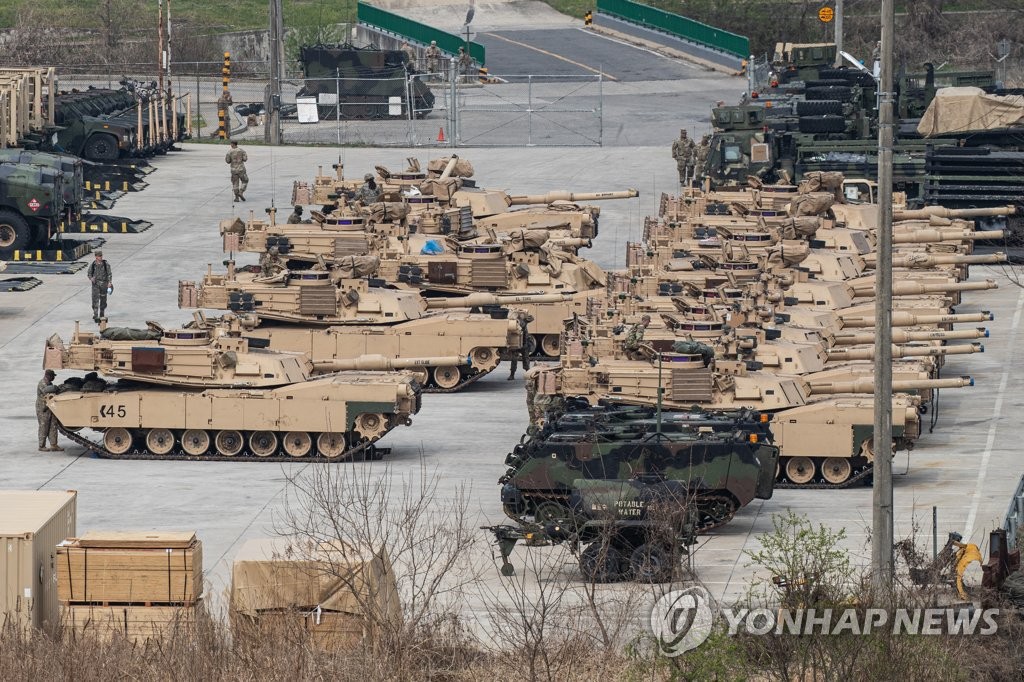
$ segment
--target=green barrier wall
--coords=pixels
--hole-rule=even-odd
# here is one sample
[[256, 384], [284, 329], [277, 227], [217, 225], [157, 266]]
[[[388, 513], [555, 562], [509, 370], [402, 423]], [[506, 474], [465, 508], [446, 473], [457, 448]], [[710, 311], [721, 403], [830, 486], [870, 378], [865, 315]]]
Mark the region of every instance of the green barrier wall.
[[[357, 18], [360, 23], [372, 26], [426, 45], [435, 40], [439, 48], [451, 55], [456, 55], [459, 48], [467, 45], [463, 38], [405, 18], [393, 13], [359, 2], [357, 6]], [[481, 65], [485, 64], [485, 47], [472, 41], [469, 45], [470, 56]]]
[[666, 12], [656, 8], [625, 0], [597, 0], [597, 7], [599, 11], [626, 21], [666, 32], [684, 39], [704, 45], [746, 59], [749, 55], [749, 39], [693, 20], [682, 16]]

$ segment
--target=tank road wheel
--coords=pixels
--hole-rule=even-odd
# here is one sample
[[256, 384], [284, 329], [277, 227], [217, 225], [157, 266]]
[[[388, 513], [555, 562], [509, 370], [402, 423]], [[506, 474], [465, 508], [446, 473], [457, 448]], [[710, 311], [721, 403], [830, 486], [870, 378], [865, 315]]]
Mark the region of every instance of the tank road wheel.
[[557, 334], [545, 334], [540, 341], [540, 347], [543, 354], [549, 357], [558, 357], [560, 354], [560, 336]]
[[188, 454], [194, 456], [199, 456], [208, 452], [211, 442], [209, 434], [205, 430], [189, 429], [184, 432], [181, 437], [181, 444], [184, 451]]
[[289, 432], [284, 435], [282, 441], [283, 447], [286, 453], [292, 457], [299, 458], [308, 456], [312, 450], [313, 441], [310, 435], [305, 432]]
[[472, 368], [477, 371], [489, 371], [495, 368], [500, 360], [496, 349], [484, 347], [485, 348], [474, 348], [471, 353]]
[[618, 579], [622, 573], [623, 557], [619, 551], [605, 542], [599, 541], [590, 544], [582, 551], [579, 557], [580, 569], [586, 580], [597, 583], [610, 582]]
[[564, 506], [556, 502], [546, 501], [537, 505], [533, 513], [534, 522], [541, 525], [563, 520], [568, 516], [568, 509]]
[[457, 367], [434, 367], [433, 374], [434, 383], [439, 387], [443, 389], [451, 389], [457, 386], [461, 380], [461, 373]]
[[33, 234], [27, 222], [21, 215], [9, 210], [0, 210], [0, 248], [7, 249], [23, 249], [30, 246]]
[[[868, 461], [873, 463], [875, 456], [875, 448], [872, 437], [862, 442], [861, 447], [861, 453]], [[892, 455], [895, 456], [897, 449], [896, 439], [894, 439], [892, 443]]]
[[175, 440], [173, 433], [169, 430], [164, 428], [156, 428], [149, 431], [146, 436], [146, 447], [151, 453], [159, 455], [164, 455], [170, 452], [174, 448]]
[[355, 429], [363, 437], [369, 440], [376, 440], [386, 433], [388, 425], [388, 421], [386, 415], [375, 413], [363, 413], [358, 416], [355, 421]]
[[105, 433], [103, 439], [104, 446], [107, 450], [116, 455], [121, 455], [128, 452], [132, 446], [133, 440], [131, 433], [126, 429], [118, 427], [109, 429]]
[[268, 457], [273, 455], [277, 452], [278, 446], [278, 438], [273, 432], [267, 431], [256, 431], [251, 434], [249, 440], [250, 451], [255, 455], [259, 457]]
[[222, 430], [217, 433], [215, 440], [215, 446], [218, 454], [229, 457], [233, 457], [239, 454], [244, 446], [244, 439], [241, 433], [236, 430]]
[[792, 457], [786, 463], [785, 468], [787, 476], [793, 483], [802, 485], [808, 483], [813, 479], [815, 472], [815, 467], [813, 461], [807, 457]]
[[319, 435], [316, 443], [319, 454], [329, 459], [335, 459], [341, 456], [347, 449], [345, 434], [334, 432], [324, 432]]
[[672, 554], [668, 549], [659, 543], [645, 543], [634, 549], [630, 556], [629, 562], [632, 580], [646, 583], [658, 583], [670, 581], [673, 573]]
[[830, 457], [825, 459], [821, 466], [822, 474], [826, 481], [834, 485], [842, 484], [848, 480], [852, 472], [852, 467], [849, 458]]

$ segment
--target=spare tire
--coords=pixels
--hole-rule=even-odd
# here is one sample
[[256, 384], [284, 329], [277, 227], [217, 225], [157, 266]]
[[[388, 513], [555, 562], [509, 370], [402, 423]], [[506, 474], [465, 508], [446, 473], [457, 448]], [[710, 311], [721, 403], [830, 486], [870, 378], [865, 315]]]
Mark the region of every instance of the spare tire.
[[843, 115], [843, 103], [835, 100], [817, 100], [815, 101], [798, 101], [796, 104], [796, 114], [801, 117], [807, 116], [834, 115]]
[[799, 118], [799, 131], [802, 133], [838, 133], [845, 132], [846, 126], [846, 121], [844, 117], [836, 115], [822, 115], [820, 116], [808, 116]]
[[806, 88], [804, 93], [805, 99], [809, 101], [822, 100], [831, 100], [848, 101], [852, 99], [853, 91], [851, 87], [847, 86], [826, 86], [824, 87], [812, 87]]

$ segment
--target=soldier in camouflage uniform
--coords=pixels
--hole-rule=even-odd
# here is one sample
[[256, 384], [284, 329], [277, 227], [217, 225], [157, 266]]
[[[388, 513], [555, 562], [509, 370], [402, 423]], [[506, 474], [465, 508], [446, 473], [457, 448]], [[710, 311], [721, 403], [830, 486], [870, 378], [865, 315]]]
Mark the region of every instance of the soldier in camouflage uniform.
[[469, 76], [473, 61], [472, 57], [467, 53], [463, 47], [460, 47], [458, 53], [458, 66], [459, 72], [464, 78]]
[[529, 353], [528, 336], [529, 338], [528, 324], [534, 321], [534, 317], [524, 310], [520, 310], [515, 313], [515, 318], [520, 328], [521, 336], [521, 348], [518, 357], [514, 352], [510, 359], [510, 373], [508, 377], [510, 381], [514, 379], [518, 366], [518, 360], [522, 360], [524, 370], [530, 370], [528, 355], [529, 357]]
[[374, 176], [368, 173], [364, 177], [364, 182], [357, 192], [354, 199], [361, 202], [363, 205], [367, 205], [378, 202], [381, 194], [380, 187], [376, 184]]
[[435, 74], [438, 73], [440, 67], [441, 51], [437, 46], [436, 41], [431, 41], [430, 45], [425, 52], [427, 72], [431, 74]]
[[711, 147], [711, 134], [704, 134], [700, 143], [696, 149], [696, 154], [693, 171], [693, 176], [695, 180], [704, 170]]
[[[38, 433], [39, 451], [62, 451], [65, 449], [58, 445], [58, 438], [57, 421], [47, 405], [45, 396], [59, 393], [58, 388], [53, 383], [56, 373], [52, 370], [45, 370], [43, 379], [37, 384], [37, 396], [35, 404], [35, 408], [38, 425]], [[51, 443], [51, 447], [46, 447], [47, 439]]]
[[535, 425], [539, 423], [543, 413], [538, 411], [537, 396], [540, 374], [544, 368], [539, 365], [535, 365], [526, 371], [525, 375], [526, 399], [528, 409], [530, 425]]
[[305, 224], [310, 222], [303, 219], [303, 207], [300, 205], [295, 205], [293, 213], [289, 215], [287, 220], [287, 224]]
[[677, 168], [679, 175], [679, 181], [682, 186], [687, 186], [694, 165], [695, 145], [689, 137], [685, 129], [680, 131], [680, 138], [672, 143], [672, 155], [677, 163]]
[[245, 151], [238, 148], [238, 143], [232, 140], [230, 149], [225, 158], [225, 162], [230, 165], [232, 186], [234, 194], [235, 201], [245, 201], [244, 193], [247, 189], [248, 179], [245, 164], [247, 160], [247, 155]]
[[279, 250], [277, 246], [273, 246], [261, 255], [259, 263], [260, 271], [262, 277], [271, 277], [275, 276], [287, 268], [279, 254]]
[[400, 48], [402, 52], [406, 54], [408, 69], [414, 72], [416, 71], [416, 53], [408, 41], [403, 41]]
[[633, 325], [627, 334], [623, 344], [623, 348], [631, 359], [641, 359], [640, 348], [643, 341], [645, 331], [651, 320], [650, 315], [644, 315], [639, 322]]
[[103, 254], [101, 250], [94, 251], [95, 260], [90, 265], [87, 271], [87, 275], [91, 283], [91, 296], [93, 312], [93, 319], [97, 324], [104, 317], [107, 304], [108, 291], [113, 291], [111, 267], [103, 258]]

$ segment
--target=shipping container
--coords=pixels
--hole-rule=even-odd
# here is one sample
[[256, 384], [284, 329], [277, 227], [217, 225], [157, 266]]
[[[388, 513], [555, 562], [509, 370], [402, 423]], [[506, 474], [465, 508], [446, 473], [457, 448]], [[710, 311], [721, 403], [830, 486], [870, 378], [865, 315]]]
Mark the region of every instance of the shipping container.
[[40, 628], [58, 625], [58, 604], [56, 558], [57, 545], [67, 539], [76, 535], [76, 491], [0, 491], [0, 547], [3, 553], [0, 564], [0, 622], [11, 622], [19, 626]]

